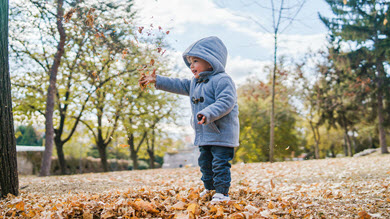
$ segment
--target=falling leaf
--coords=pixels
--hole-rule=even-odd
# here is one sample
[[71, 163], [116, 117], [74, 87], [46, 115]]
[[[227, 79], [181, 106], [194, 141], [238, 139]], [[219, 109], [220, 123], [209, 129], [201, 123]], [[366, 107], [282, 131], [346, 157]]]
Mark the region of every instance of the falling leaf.
[[169, 29], [168, 31], [166, 31], [167, 36], [170, 32]]
[[143, 26], [142, 26], [138, 28], [138, 31], [141, 35], [144, 28]]
[[385, 18], [383, 22], [383, 23], [385, 26], [388, 22], [387, 18]]
[[76, 12], [76, 9], [73, 8], [71, 9], [67, 12], [66, 12], [64, 16], [63, 16], [65, 20], [65, 23], [68, 23], [70, 20], [74, 12]]
[[347, 3], [347, 0], [343, 0], [344, 5], [348, 4]]
[[289, 146], [284, 150], [289, 150], [290, 146]]
[[87, 18], [85, 22], [86, 25], [92, 27], [93, 27], [94, 23], [94, 18], [95, 20], [93, 13], [96, 9], [94, 8], [90, 8], [89, 12], [87, 14]]

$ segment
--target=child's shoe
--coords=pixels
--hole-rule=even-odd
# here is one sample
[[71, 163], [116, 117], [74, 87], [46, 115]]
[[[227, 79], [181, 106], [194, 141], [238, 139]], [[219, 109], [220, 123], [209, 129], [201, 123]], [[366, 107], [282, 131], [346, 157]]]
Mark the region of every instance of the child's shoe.
[[216, 193], [213, 197], [211, 201], [211, 202], [215, 202], [213, 203], [218, 202], [229, 201], [230, 199], [228, 195], [225, 196], [224, 194], [220, 193]]
[[199, 194], [200, 198], [201, 198], [210, 193], [212, 191], [205, 189]]

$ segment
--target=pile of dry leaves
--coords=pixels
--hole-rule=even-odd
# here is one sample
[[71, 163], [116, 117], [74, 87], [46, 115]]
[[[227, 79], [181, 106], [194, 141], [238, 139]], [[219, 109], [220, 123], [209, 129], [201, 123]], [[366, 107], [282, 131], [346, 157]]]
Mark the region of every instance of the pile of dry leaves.
[[202, 186], [199, 169], [195, 167], [176, 169], [161, 169], [138, 171], [130, 171], [64, 176], [57, 176], [41, 178], [32, 176], [20, 178], [21, 195], [17, 197], [8, 196], [5, 200], [0, 200], [0, 218], [16, 217], [25, 218], [178, 218], [390, 218], [390, 155], [379, 155], [366, 157], [268, 163], [237, 164], [232, 166], [232, 185], [230, 193], [231, 202], [215, 204], [210, 203], [211, 195], [202, 199], [198, 196]]

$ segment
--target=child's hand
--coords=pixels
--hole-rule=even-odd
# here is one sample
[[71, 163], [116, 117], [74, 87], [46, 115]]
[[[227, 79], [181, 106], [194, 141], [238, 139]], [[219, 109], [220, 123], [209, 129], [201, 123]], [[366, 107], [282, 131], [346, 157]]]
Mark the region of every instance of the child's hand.
[[198, 122], [198, 124], [204, 124], [206, 121], [206, 117], [204, 115], [200, 114], [197, 116]]
[[143, 73], [142, 73], [140, 78], [139, 80], [139, 84], [142, 89], [143, 90], [147, 85], [151, 83], [155, 83], [156, 81], [156, 72], [155, 74], [156, 69], [154, 69], [152, 74], [150, 75], [146, 75]]

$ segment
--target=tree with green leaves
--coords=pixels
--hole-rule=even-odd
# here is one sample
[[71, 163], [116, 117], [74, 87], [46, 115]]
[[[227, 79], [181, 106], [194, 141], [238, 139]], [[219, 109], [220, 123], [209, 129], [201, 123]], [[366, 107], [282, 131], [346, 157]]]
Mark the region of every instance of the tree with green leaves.
[[[59, 71], [56, 89], [56, 100], [54, 118], [54, 140], [62, 174], [66, 174], [66, 162], [63, 150], [64, 145], [69, 142], [81, 121], [86, 120], [86, 114], [91, 112], [93, 96], [95, 101], [97, 93], [105, 89], [111, 95], [114, 89], [110, 91], [110, 87], [119, 87], [109, 81], [123, 77], [138, 77], [134, 72], [136, 68], [134, 60], [141, 58], [138, 46], [135, 42], [136, 37], [134, 36], [135, 28], [131, 22], [135, 13], [131, 1], [116, 3], [109, 1], [104, 3], [92, 1], [87, 4], [76, 1], [66, 3], [67, 12], [65, 16], [67, 23], [63, 25], [67, 35], [65, 49]], [[13, 82], [18, 89], [16, 95], [20, 112], [31, 117], [36, 111], [45, 116], [45, 89], [49, 83], [50, 63], [54, 55], [50, 53], [58, 42], [56, 29], [52, 25], [54, 21], [52, 2], [41, 3], [26, 1], [26, 4], [16, 5], [13, 9], [14, 18], [13, 33], [13, 43], [11, 47], [15, 53], [14, 60], [18, 68], [18, 74], [13, 78]], [[39, 30], [38, 37], [31, 40], [23, 38], [23, 31]], [[34, 22], [27, 23], [24, 19], [28, 19], [26, 12], [32, 8], [37, 8]], [[22, 66], [23, 60], [33, 67], [27, 70]], [[31, 45], [38, 42], [43, 46], [36, 48]], [[120, 70], [119, 65], [125, 65]], [[134, 79], [134, 84], [138, 83]]]
[[[368, 90], [359, 96], [361, 99], [365, 99], [365, 103], [373, 107], [371, 113], [376, 114], [377, 120], [377, 126], [379, 134], [379, 139], [382, 153], [388, 153], [386, 138], [386, 123], [389, 119], [389, 114], [386, 114], [386, 106], [385, 101], [389, 99], [390, 82], [389, 78], [389, 74], [386, 73], [385, 66], [389, 64], [390, 46], [390, 30], [389, 25], [390, 15], [389, 11], [390, 3], [386, 0], [366, 0], [362, 1], [354, 0], [339, 0], [335, 1], [331, 0], [325, 0], [331, 7], [334, 17], [328, 18], [320, 15], [320, 18], [329, 29], [331, 37], [336, 44], [341, 44], [345, 49], [340, 50], [339, 57], [343, 56], [344, 68], [349, 68], [356, 81], [364, 85]], [[348, 65], [345, 65], [345, 60], [347, 60]], [[343, 67], [343, 64], [338, 65]]]
[[[239, 115], [240, 123], [240, 147], [236, 149], [236, 155], [235, 162], [239, 161], [250, 162], [269, 161], [270, 157], [269, 142], [269, 130], [270, 125], [269, 120], [270, 106], [272, 103], [272, 97], [269, 95], [272, 91], [272, 82], [265, 83], [257, 79], [251, 79], [238, 87], [238, 102], [240, 106], [240, 111]], [[291, 156], [292, 151], [298, 152], [298, 147], [300, 143], [300, 134], [297, 130], [296, 126], [297, 118], [296, 110], [290, 101], [295, 91], [286, 85], [287, 77], [290, 73], [286, 69], [286, 67], [282, 65], [283, 61], [281, 61], [278, 67], [278, 76], [275, 89], [277, 90], [276, 101], [278, 107], [275, 108], [277, 123], [275, 143], [275, 158], [281, 160]], [[265, 69], [272, 72], [272, 67]]]
[[276, 105], [277, 100], [274, 98], [277, 96], [281, 96], [276, 94], [276, 83], [278, 75], [277, 75], [279, 63], [278, 62], [279, 57], [278, 56], [279, 51], [280, 35], [284, 33], [289, 28], [290, 28], [306, 2], [306, 0], [270, 0], [268, 1], [242, 1], [251, 9], [255, 8], [264, 13], [256, 13], [255, 15], [251, 15], [251, 13], [247, 13], [243, 16], [247, 18], [257, 25], [258, 28], [268, 34], [271, 34], [273, 41], [273, 68], [270, 79], [272, 83], [271, 92], [270, 118], [269, 145], [269, 161], [273, 162], [274, 158], [275, 140], [275, 130], [281, 127], [276, 127], [280, 123], [275, 119], [278, 117], [275, 110], [277, 106]]
[[23, 125], [17, 127], [15, 135], [16, 137], [16, 144], [18, 145], [37, 146], [41, 146], [43, 138], [39, 137], [36, 132], [33, 126], [32, 125], [24, 126]]
[[14, 128], [12, 108], [11, 87], [8, 52], [8, 25], [9, 5], [8, 1], [0, 1], [0, 189], [0, 197], [3, 198], [8, 194], [19, 195], [19, 188], [17, 164], [16, 151], [16, 144], [14, 132]]

